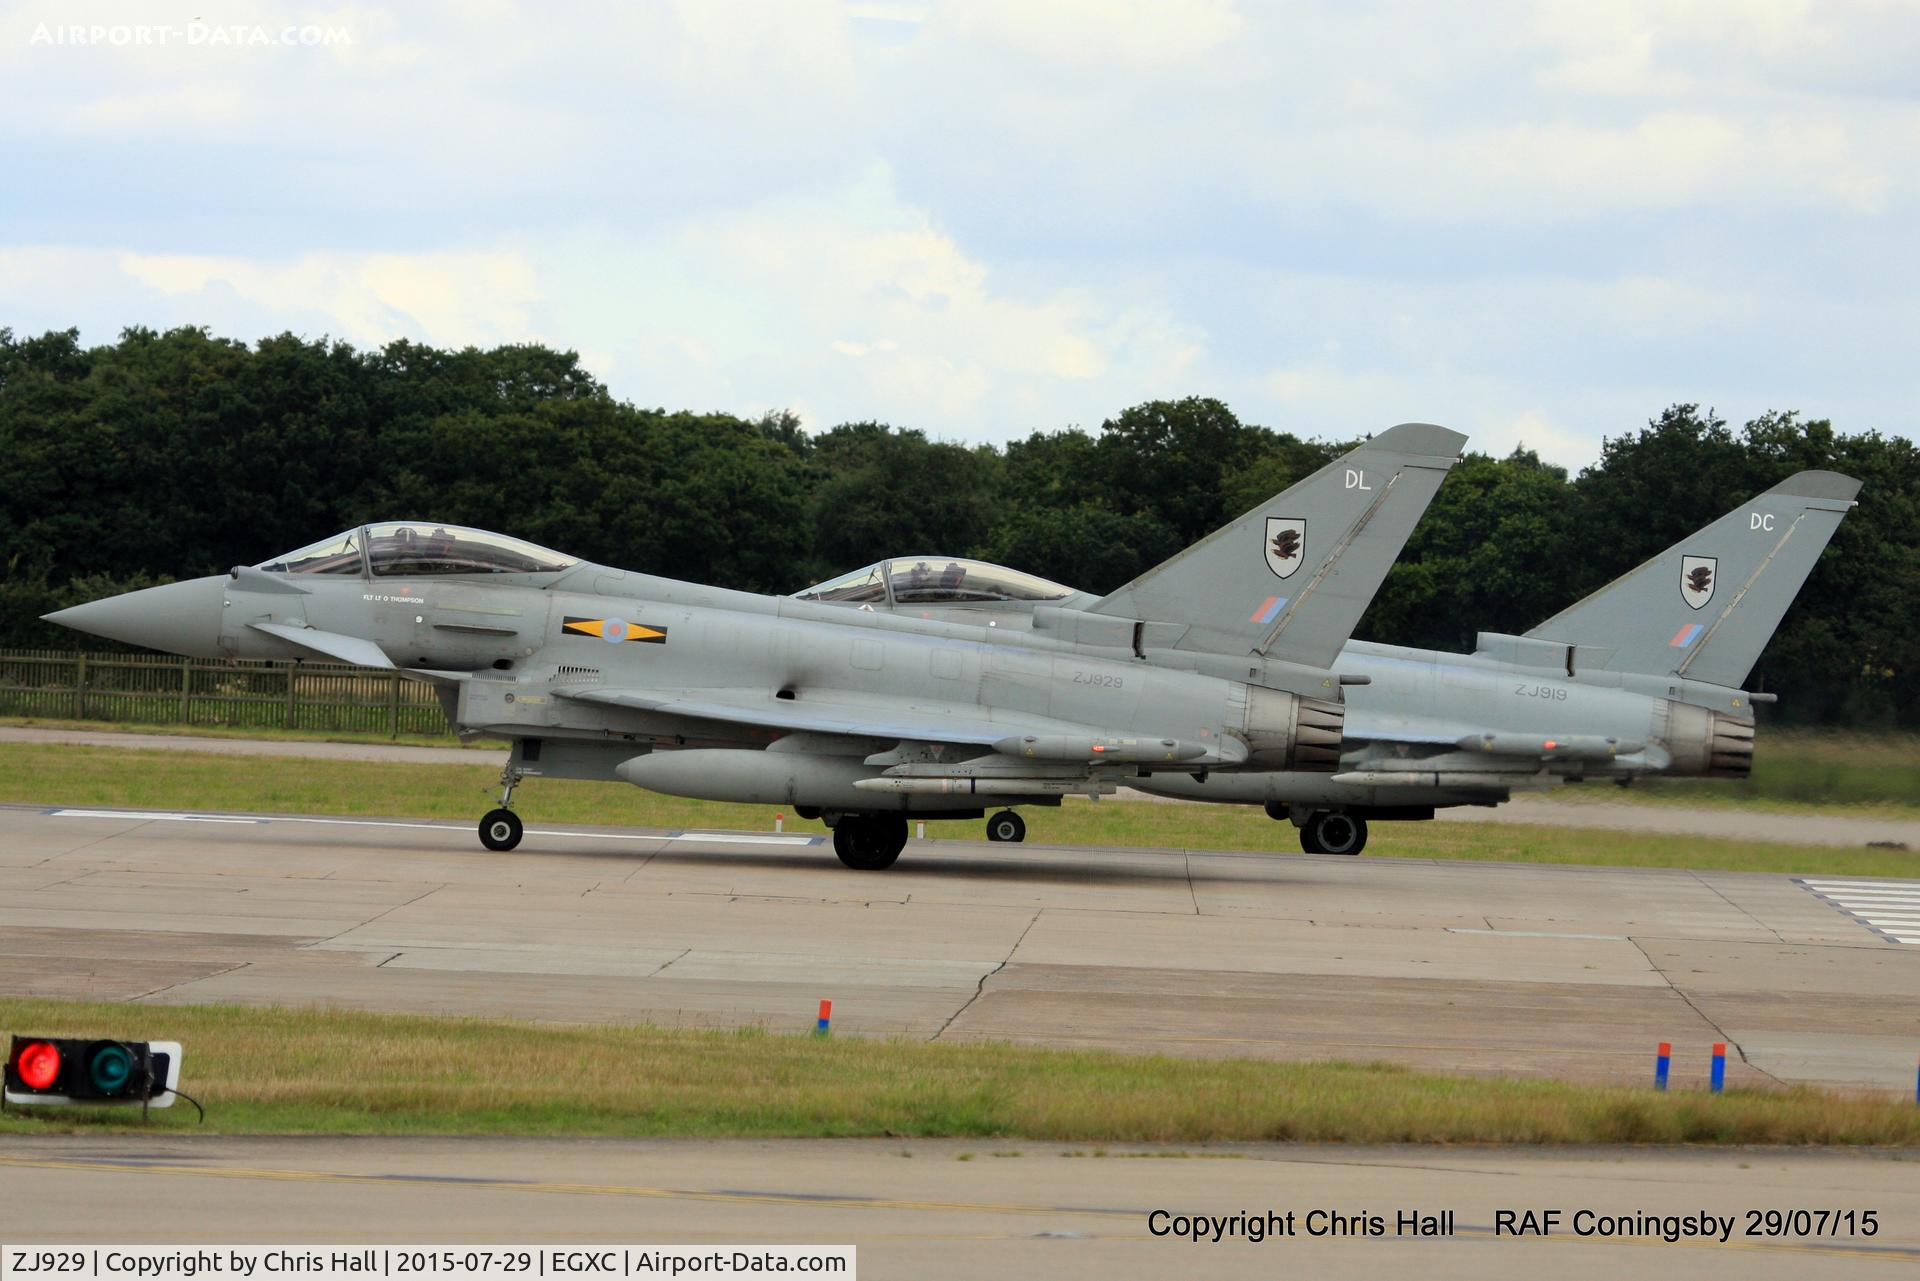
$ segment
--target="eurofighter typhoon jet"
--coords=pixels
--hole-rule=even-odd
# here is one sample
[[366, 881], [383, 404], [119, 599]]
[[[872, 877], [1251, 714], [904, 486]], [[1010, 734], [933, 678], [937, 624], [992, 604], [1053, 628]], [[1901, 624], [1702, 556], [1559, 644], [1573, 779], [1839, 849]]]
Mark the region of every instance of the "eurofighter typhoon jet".
[[[1310, 853], [1358, 855], [1367, 843], [1369, 821], [1431, 819], [1438, 807], [1501, 804], [1517, 792], [1594, 779], [1626, 784], [1644, 776], [1745, 778], [1755, 749], [1752, 704], [1772, 699], [1740, 688], [1853, 501], [1861, 483], [1837, 473], [1807, 470], [1785, 480], [1520, 637], [1482, 632], [1468, 655], [1350, 641], [1332, 665], [1348, 693], [1338, 770], [1262, 769], [1158, 771], [1130, 782], [1135, 788], [1170, 797], [1265, 806], [1269, 816], [1296, 824], [1301, 848]], [[936, 585], [966, 563], [921, 556], [892, 559], [801, 593], [807, 599], [866, 594], [869, 606], [936, 617], [992, 607]], [[1293, 577], [1291, 524], [1276, 519], [1264, 572], [1276, 593]], [[1006, 605], [999, 625], [1047, 627], [1051, 605]], [[1136, 600], [1151, 575], [1117, 591], [1108, 601]], [[1258, 579], [1259, 561], [1244, 547], [1241, 571]]]
[[[890, 867], [907, 842], [907, 817], [980, 819], [993, 804], [992, 836], [1017, 841], [1025, 829], [1013, 805], [1058, 805], [1067, 794], [1102, 795], [1164, 771], [1215, 777], [1251, 769], [1327, 774], [1339, 767], [1344, 701], [1332, 664], [1466, 440], [1432, 424], [1391, 428], [1109, 596], [1064, 598], [1026, 628], [1002, 627], [998, 617], [937, 619], [710, 587], [595, 565], [500, 534], [409, 520], [363, 526], [251, 567], [117, 596], [53, 613], [49, 621], [132, 644], [197, 657], [324, 660], [399, 670], [435, 685], [456, 732], [510, 740], [499, 807], [480, 819], [480, 839], [491, 850], [517, 846], [524, 826], [509, 804], [525, 776], [619, 779], [659, 792], [704, 799], [781, 805], [831, 824], [840, 861], [862, 871]], [[1004, 570], [1016, 597], [1034, 581]]]

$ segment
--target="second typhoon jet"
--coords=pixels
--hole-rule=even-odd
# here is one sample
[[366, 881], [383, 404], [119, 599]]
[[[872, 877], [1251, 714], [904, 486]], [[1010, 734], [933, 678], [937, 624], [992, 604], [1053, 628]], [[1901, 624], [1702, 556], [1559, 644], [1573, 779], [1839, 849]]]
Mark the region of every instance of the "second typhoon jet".
[[[1482, 632], [1471, 655], [1350, 641], [1331, 665], [1347, 686], [1341, 767], [1336, 771], [1286, 769], [1156, 771], [1131, 785], [1172, 798], [1263, 805], [1273, 818], [1293, 821], [1307, 853], [1358, 854], [1367, 842], [1369, 821], [1429, 819], [1440, 807], [1499, 804], [1516, 792], [1599, 778], [1623, 784], [1645, 777], [1745, 777], [1751, 765], [1755, 728], [1751, 705], [1768, 697], [1743, 692], [1741, 685], [1852, 503], [1860, 482], [1833, 472], [1808, 471], [1789, 477], [1522, 636]], [[1000, 627], [1054, 626], [1051, 604], [992, 600], [969, 590], [964, 562], [921, 555], [895, 558], [800, 593], [804, 599], [865, 602], [869, 607], [939, 617], [997, 618]], [[1290, 523], [1274, 522], [1277, 537], [1264, 549], [1274, 576], [1273, 557], [1294, 547]], [[1256, 579], [1259, 562], [1248, 549], [1243, 568]], [[1096, 598], [1058, 588], [1068, 603]]]

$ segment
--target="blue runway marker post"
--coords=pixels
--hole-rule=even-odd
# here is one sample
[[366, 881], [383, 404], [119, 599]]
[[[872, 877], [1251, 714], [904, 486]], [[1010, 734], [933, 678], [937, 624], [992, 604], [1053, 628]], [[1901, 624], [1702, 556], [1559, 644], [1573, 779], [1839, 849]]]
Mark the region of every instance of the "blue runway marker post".
[[1917, 1105], [1920, 1105], [1920, 1071], [1917, 1071], [1916, 1078], [1915, 1100]]
[[1716, 1042], [1713, 1046], [1710, 1085], [1710, 1091], [1716, 1093], [1723, 1092], [1725, 1081], [1726, 1055], [1726, 1043]]
[[823, 999], [819, 1002], [819, 1009], [815, 1032], [816, 1036], [825, 1037], [830, 1034], [831, 999]]
[[1671, 1056], [1671, 1044], [1663, 1041], [1658, 1044], [1654, 1078], [1654, 1087], [1660, 1091], [1667, 1091]]

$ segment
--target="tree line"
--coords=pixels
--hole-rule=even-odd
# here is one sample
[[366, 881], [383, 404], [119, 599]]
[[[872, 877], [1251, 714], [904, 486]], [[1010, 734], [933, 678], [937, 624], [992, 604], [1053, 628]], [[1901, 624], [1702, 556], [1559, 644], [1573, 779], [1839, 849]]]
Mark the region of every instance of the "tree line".
[[[22, 338], [0, 330], [0, 646], [71, 647], [74, 635], [38, 621], [49, 610], [134, 586], [225, 571], [369, 520], [410, 517], [497, 529], [603, 563], [756, 591], [786, 592], [890, 554], [980, 555], [1095, 592], [1107, 592], [1353, 446], [1244, 422], [1215, 398], [1149, 402], [1120, 411], [1094, 429], [1037, 430], [1002, 447], [936, 440], [915, 429], [858, 421], [811, 434], [784, 411], [753, 418], [642, 407], [616, 398], [571, 354], [532, 344], [452, 351], [400, 340], [375, 350], [284, 334], [250, 345], [194, 328], [125, 330], [116, 343], [83, 348], [75, 329]], [[1356, 634], [1369, 640], [1470, 651], [1475, 631], [1521, 632], [1795, 470], [1824, 466], [1864, 480], [1858, 508], [1848, 517], [1748, 683], [1780, 693], [1782, 720], [1920, 729], [1920, 452], [1910, 440], [1775, 411], [1736, 428], [1697, 405], [1677, 404], [1607, 440], [1597, 463], [1574, 476], [1522, 450], [1502, 459], [1470, 452], [1445, 483]]]

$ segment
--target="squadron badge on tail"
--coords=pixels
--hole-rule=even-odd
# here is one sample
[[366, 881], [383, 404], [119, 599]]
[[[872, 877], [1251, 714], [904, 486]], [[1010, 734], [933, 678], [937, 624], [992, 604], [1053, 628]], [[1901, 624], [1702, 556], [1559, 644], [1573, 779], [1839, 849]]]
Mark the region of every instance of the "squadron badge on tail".
[[1680, 590], [1684, 600], [1693, 610], [1703, 608], [1714, 596], [1717, 578], [1717, 558], [1687, 555], [1682, 558]]
[[1265, 555], [1267, 564], [1274, 574], [1283, 579], [1290, 577], [1303, 562], [1305, 520], [1269, 516], [1266, 521], [1265, 534]]

